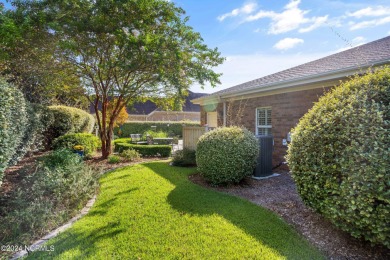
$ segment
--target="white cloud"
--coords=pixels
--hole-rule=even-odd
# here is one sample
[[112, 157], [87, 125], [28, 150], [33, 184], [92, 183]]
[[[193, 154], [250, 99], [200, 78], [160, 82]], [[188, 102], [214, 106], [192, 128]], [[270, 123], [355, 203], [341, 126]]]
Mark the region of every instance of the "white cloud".
[[[306, 17], [310, 10], [301, 10], [298, 6], [302, 0], [291, 0], [288, 4], [284, 6], [285, 11], [279, 13], [272, 11], [261, 10], [254, 14], [247, 16], [244, 20], [244, 22], [250, 22], [265, 18], [269, 18], [272, 20], [269, 28], [268, 33], [273, 34], [278, 34], [287, 32], [298, 29], [301, 33], [309, 32], [323, 25], [327, 20], [329, 16], [315, 17]], [[303, 25], [308, 25], [307, 27], [299, 29]]]
[[312, 18], [312, 19], [314, 22], [310, 26], [303, 28], [299, 29], [300, 34], [301, 33], [304, 33], [309, 32], [321, 26], [326, 23], [328, 19], [328, 15], [325, 16]]
[[374, 6], [376, 7], [369, 7], [353, 12], [354, 13], [347, 12], [347, 15], [353, 17], [360, 18], [368, 16], [386, 16], [390, 15], [390, 7], [378, 6]]
[[350, 23], [350, 30], [356, 30], [366, 28], [373, 27], [385, 24], [390, 23], [390, 16], [387, 16], [387, 17], [376, 19], [364, 21], [356, 23], [354, 22]]
[[218, 20], [222, 22], [224, 20], [227, 18], [231, 17], [235, 17], [239, 15], [245, 14], [249, 14], [253, 12], [257, 8], [257, 4], [253, 2], [250, 2], [245, 4], [240, 8], [235, 9], [228, 13], [226, 13], [217, 17]]
[[285, 38], [276, 43], [273, 47], [279, 50], [285, 50], [293, 48], [299, 44], [305, 43], [303, 39], [295, 38]]

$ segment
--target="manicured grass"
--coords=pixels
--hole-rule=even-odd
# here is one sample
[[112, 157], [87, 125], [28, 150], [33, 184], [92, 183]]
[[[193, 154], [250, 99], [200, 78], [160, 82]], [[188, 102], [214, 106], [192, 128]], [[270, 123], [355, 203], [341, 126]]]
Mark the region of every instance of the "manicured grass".
[[170, 167], [167, 162], [160, 161], [121, 168], [101, 177], [101, 191], [95, 204], [91, 211], [71, 228], [49, 242], [47, 247], [54, 246], [54, 252], [41, 252], [30, 255], [30, 258], [81, 259], [215, 259], [323, 259], [323, 255], [311, 246], [289, 226], [273, 213], [242, 199], [203, 188], [190, 182], [187, 177], [197, 169]]

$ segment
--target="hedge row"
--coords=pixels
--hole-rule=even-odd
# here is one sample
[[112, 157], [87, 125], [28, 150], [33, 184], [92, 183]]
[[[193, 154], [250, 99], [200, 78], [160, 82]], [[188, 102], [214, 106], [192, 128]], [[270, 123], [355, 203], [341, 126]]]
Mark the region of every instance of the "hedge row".
[[4, 170], [10, 165], [15, 164], [29, 152], [40, 150], [44, 147], [48, 148], [51, 143], [55, 138], [67, 133], [82, 132], [90, 132], [93, 130], [94, 122], [93, 116], [84, 111], [74, 108], [59, 106], [47, 107], [40, 105], [27, 103], [22, 94], [14, 85], [7, 83], [4, 79], [0, 78], [0, 167], [0, 184], [1, 186]]
[[[114, 134], [121, 137], [130, 137], [130, 134], [142, 134], [149, 130], [152, 130], [151, 126], [156, 126], [155, 131], [159, 132], [160, 131], [168, 133], [169, 136], [177, 136], [182, 137], [182, 130], [183, 126], [199, 126], [199, 122], [192, 122], [184, 121], [182, 122], [128, 122], [124, 124], [120, 127], [114, 129]], [[120, 131], [122, 133], [119, 133], [119, 129]]]
[[169, 145], [140, 145], [125, 143], [116, 143], [115, 146], [115, 150], [120, 153], [124, 151], [125, 150], [131, 149], [135, 150], [143, 156], [145, 157], [150, 156], [154, 156], [169, 157], [171, 154], [172, 147]]
[[2, 184], [3, 172], [16, 152], [25, 132], [27, 121], [28, 121], [25, 100], [22, 94], [15, 86], [8, 84], [5, 80], [0, 78], [0, 148], [0, 185]]

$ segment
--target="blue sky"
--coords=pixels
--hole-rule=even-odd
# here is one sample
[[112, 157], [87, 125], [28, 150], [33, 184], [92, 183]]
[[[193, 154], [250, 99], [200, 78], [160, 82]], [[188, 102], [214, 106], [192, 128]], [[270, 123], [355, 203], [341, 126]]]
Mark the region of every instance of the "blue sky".
[[222, 85], [214, 88], [207, 86], [203, 90], [198, 86], [191, 87], [193, 91], [210, 93], [248, 81], [319, 58], [326, 56], [345, 49], [385, 37], [390, 35], [390, 1], [385, 0], [290, 0], [171, 0], [176, 4], [184, 9], [190, 18], [189, 23], [196, 31], [200, 32], [206, 44], [210, 47], [217, 47], [222, 54], [227, 60], [215, 70], [224, 74], [221, 78]]
[[[226, 61], [214, 70], [223, 73], [220, 86], [213, 88], [206, 86], [203, 90], [197, 84], [191, 87], [192, 91], [210, 93], [242, 83], [325, 56], [390, 35], [390, 0], [385, 0], [169, 0], [184, 9], [190, 18], [189, 23], [195, 30], [201, 34], [206, 44], [211, 48], [217, 47]], [[0, 0], [4, 4], [5, 0]]]

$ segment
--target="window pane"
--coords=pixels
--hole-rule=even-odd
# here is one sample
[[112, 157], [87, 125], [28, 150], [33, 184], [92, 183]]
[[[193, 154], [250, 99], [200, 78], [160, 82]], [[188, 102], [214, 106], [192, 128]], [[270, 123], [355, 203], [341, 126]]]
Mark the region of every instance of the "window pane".
[[267, 121], [266, 125], [271, 125], [271, 109], [268, 109], [267, 112], [267, 120], [266, 123]]
[[264, 109], [258, 109], [258, 125], [265, 125], [266, 121], [266, 114]]

